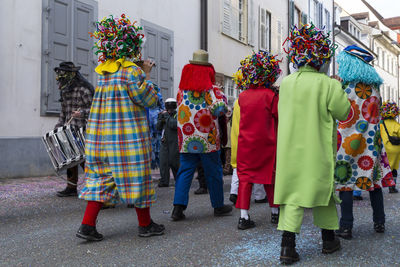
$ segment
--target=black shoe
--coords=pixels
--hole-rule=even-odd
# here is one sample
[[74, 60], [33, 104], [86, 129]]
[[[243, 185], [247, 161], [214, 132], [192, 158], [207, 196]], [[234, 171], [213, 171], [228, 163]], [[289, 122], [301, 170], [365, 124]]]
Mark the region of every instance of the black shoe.
[[127, 208], [135, 208], [134, 204], [127, 204]]
[[384, 233], [385, 231], [385, 224], [383, 223], [374, 223], [374, 230], [378, 233]]
[[256, 198], [254, 201], [256, 203], [268, 203], [268, 200], [266, 196], [264, 199], [257, 200]]
[[88, 241], [99, 241], [103, 240], [103, 235], [97, 232], [96, 227], [83, 224], [82, 224], [76, 234], [77, 237], [84, 239]]
[[352, 239], [352, 229], [348, 228], [340, 227], [340, 229], [335, 231], [336, 236], [349, 240], [350, 239]]
[[158, 183], [158, 187], [169, 187], [169, 184]]
[[207, 194], [208, 192], [207, 188], [203, 188], [202, 187], [198, 188], [198, 189], [194, 191], [194, 194], [198, 195], [203, 194]]
[[101, 206], [101, 210], [110, 209], [111, 208], [115, 208], [116, 206], [116, 204], [109, 203], [105, 202], [107, 203], [103, 203], [102, 208]]
[[75, 188], [66, 187], [63, 191], [58, 191], [57, 194], [58, 197], [63, 197], [78, 196], [77, 189]]
[[271, 213], [271, 223], [274, 224], [278, 224], [279, 222], [279, 213], [275, 214]]
[[361, 196], [353, 196], [353, 200], [355, 200], [359, 201], [363, 200], [363, 197]]
[[173, 221], [177, 221], [184, 220], [185, 218], [185, 214], [184, 216], [183, 210], [185, 209], [184, 206], [180, 205], [174, 205], [174, 208], [172, 212], [171, 217]]
[[218, 208], [214, 208], [214, 216], [225, 216], [230, 215], [230, 214], [232, 210], [232, 206], [228, 205], [224, 205], [224, 206]]
[[163, 235], [164, 233], [165, 228], [164, 225], [154, 223], [151, 219], [151, 222], [149, 226], [143, 227], [139, 226], [139, 234], [137, 234], [141, 237], [148, 237], [158, 235]]
[[399, 192], [396, 188], [395, 186], [391, 186], [390, 188], [389, 186], [389, 193], [398, 193]]
[[281, 249], [280, 262], [283, 264], [289, 265], [294, 263], [300, 260], [299, 255], [296, 251], [295, 247], [281, 247]]
[[340, 249], [341, 248], [340, 241], [340, 240], [336, 238], [332, 241], [323, 241], [323, 245], [322, 252], [324, 254], [330, 254]]
[[249, 229], [255, 227], [255, 225], [254, 221], [250, 220], [250, 215], [248, 219], [242, 218], [240, 216], [238, 224], [238, 229], [243, 230]]
[[237, 194], [230, 194], [229, 200], [235, 205], [236, 205], [237, 199]]

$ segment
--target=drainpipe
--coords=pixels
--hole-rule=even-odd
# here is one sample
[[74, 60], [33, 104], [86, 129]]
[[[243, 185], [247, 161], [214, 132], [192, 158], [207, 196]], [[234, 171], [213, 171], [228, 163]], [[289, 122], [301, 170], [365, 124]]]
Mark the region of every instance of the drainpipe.
[[201, 15], [200, 20], [200, 48], [206, 51], [208, 51], [208, 10], [207, 12], [208, 6], [208, 0], [200, 0], [201, 7], [200, 11]]
[[[287, 12], [288, 16], [287, 17], [288, 19], [287, 24], [288, 22], [287, 26], [288, 24], [288, 31], [287, 33], [289, 37], [290, 33], [290, 26], [291, 28], [290, 21], [290, 1], [292, 0], [288, 0], [287, 3], [287, 5], [288, 9], [287, 7], [288, 14]], [[286, 68], [287, 66], [287, 73], [289, 76], [290, 72], [290, 61], [288, 60], [287, 64]]]
[[[332, 40], [334, 45], [335, 43], [335, 29], [336, 21], [335, 16], [336, 14], [335, 9], [335, 5], [333, 0], [332, 2], [332, 24], [331, 22], [332, 28]], [[336, 75], [335, 66], [336, 68], [336, 52], [334, 52], [333, 59], [333, 72], [332, 70], [333, 75]]]

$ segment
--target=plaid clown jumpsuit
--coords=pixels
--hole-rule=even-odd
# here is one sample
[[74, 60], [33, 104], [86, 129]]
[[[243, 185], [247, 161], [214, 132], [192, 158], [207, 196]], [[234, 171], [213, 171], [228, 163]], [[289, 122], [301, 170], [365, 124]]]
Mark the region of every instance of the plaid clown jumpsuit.
[[155, 87], [150, 81], [146, 80], [144, 72], [132, 62], [122, 60], [111, 74], [107, 69], [101, 72], [96, 69], [97, 73], [101, 73], [94, 97], [87, 125], [86, 140], [86, 152], [85, 187], [81, 190], [80, 198], [91, 201], [118, 203], [118, 199], [124, 203], [133, 204], [138, 208], [148, 208], [155, 202], [155, 193], [151, 179], [151, 145], [148, 122], [146, 115], [145, 107], [153, 107], [157, 101], [157, 93]]

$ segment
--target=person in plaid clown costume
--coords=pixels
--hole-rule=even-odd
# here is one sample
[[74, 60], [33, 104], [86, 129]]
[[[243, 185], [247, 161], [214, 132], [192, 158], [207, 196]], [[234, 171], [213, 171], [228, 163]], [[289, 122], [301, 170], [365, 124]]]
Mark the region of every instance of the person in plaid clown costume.
[[171, 218], [175, 221], [182, 220], [186, 217], [183, 212], [188, 205], [189, 191], [195, 170], [200, 161], [203, 166], [207, 184], [210, 193], [210, 197], [215, 216], [226, 215], [232, 211], [232, 207], [224, 205], [223, 188], [223, 174], [220, 156], [220, 137], [218, 121], [218, 116], [223, 116], [227, 111], [226, 99], [224, 95], [218, 87], [214, 86], [215, 80], [215, 71], [212, 65], [208, 61], [208, 53], [203, 50], [198, 50], [193, 53], [193, 60], [189, 60], [190, 64], [185, 65], [183, 69], [177, 97], [178, 110], [177, 114], [178, 126], [178, 142], [180, 153], [180, 168], [177, 175], [174, 200], [174, 207]]
[[134, 63], [141, 59], [140, 52], [143, 36], [140, 32], [141, 28], [136, 26], [124, 14], [119, 18], [105, 18], [97, 24], [97, 31], [91, 35], [99, 40], [96, 45], [101, 64], [96, 68], [99, 78], [88, 120], [86, 136], [86, 154], [85, 185], [80, 194], [80, 198], [88, 201], [82, 224], [76, 235], [81, 238], [92, 241], [100, 241], [104, 237], [96, 231], [96, 219], [103, 203], [115, 203], [119, 201], [135, 207], [139, 223], [139, 236], [144, 237], [164, 234], [164, 226], [154, 223], [150, 216], [150, 207], [155, 201], [155, 193], [151, 178], [151, 144], [145, 108], [155, 106], [157, 102], [157, 88], [149, 79], [149, 75], [154, 63], [147, 60], [141, 63], [141, 67]]

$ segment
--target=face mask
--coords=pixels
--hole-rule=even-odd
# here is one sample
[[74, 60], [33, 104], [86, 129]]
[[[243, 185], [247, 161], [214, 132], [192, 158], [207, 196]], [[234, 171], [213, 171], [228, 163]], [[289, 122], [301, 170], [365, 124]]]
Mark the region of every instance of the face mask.
[[61, 71], [57, 73], [56, 78], [57, 82], [59, 86], [60, 91], [61, 90], [65, 88], [71, 83], [75, 76], [75, 72], [69, 72]]

